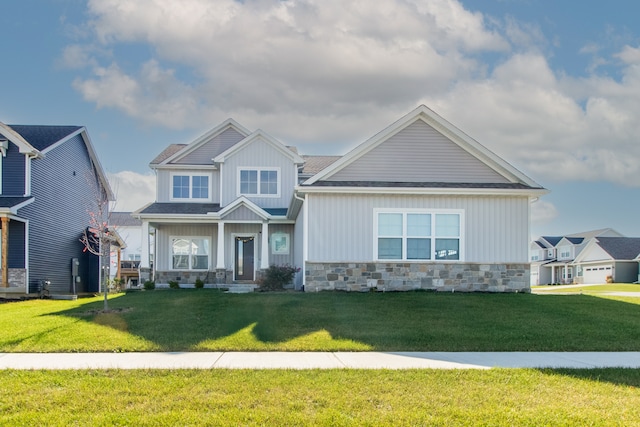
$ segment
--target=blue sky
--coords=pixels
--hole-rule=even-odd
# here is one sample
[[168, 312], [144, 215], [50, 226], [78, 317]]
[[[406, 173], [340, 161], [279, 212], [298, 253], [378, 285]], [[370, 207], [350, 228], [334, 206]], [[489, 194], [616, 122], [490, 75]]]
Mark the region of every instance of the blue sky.
[[575, 2], [524, 0], [378, 0], [374, 9], [370, 2], [247, 0], [194, 0], [172, 1], [150, 0], [24, 0], [4, 2], [0, 19], [4, 37], [0, 38], [2, 93], [0, 121], [11, 124], [74, 124], [86, 126], [119, 198], [116, 210], [134, 210], [153, 198], [154, 180], [147, 164], [169, 143], [187, 143], [230, 116], [249, 129], [262, 129], [304, 154], [342, 154], [423, 102], [552, 192], [532, 206], [532, 234], [562, 234], [611, 227], [629, 236], [640, 236], [636, 212], [640, 211], [640, 22], [640, 4], [620, 0]]

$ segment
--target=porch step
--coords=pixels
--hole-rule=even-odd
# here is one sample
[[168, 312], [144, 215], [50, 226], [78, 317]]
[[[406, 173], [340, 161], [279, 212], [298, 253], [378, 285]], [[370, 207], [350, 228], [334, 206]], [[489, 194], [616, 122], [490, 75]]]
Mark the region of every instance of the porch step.
[[227, 293], [251, 293], [255, 291], [255, 289], [259, 287], [259, 285], [253, 284], [230, 284], [224, 286], [229, 288], [228, 289]]

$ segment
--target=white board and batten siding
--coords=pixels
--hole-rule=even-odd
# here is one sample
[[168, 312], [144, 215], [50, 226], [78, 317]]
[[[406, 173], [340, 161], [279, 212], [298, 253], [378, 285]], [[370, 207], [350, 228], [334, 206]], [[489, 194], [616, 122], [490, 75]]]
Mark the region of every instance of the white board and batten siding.
[[[166, 224], [156, 230], [157, 260], [157, 270], [162, 271], [171, 270], [171, 237], [205, 237], [210, 239], [210, 270], [215, 270], [216, 265], [218, 229], [215, 223], [209, 224]], [[233, 237], [237, 235], [246, 236], [255, 236], [255, 266], [259, 269], [260, 262], [262, 239], [262, 224], [230, 224], [225, 225], [225, 269], [234, 269], [235, 243]], [[269, 235], [280, 232], [290, 234], [290, 249], [289, 254], [277, 255], [269, 252], [269, 263], [280, 265], [288, 264], [294, 266], [295, 254], [295, 239], [293, 225], [284, 224], [280, 225], [269, 225]]]
[[266, 197], [246, 196], [253, 202], [263, 208], [280, 208], [288, 206], [293, 194], [294, 187], [297, 183], [297, 168], [291, 159], [279, 150], [274, 149], [272, 145], [259, 138], [228, 157], [221, 166], [221, 171], [223, 179], [221, 205], [226, 206], [238, 198], [238, 168], [275, 168], [279, 169], [280, 191], [279, 197]]
[[205, 237], [210, 239], [210, 249], [211, 253], [210, 260], [215, 266], [215, 253], [217, 238], [217, 224], [164, 224], [156, 230], [156, 269], [160, 271], [172, 270], [171, 253], [171, 237]]
[[351, 163], [345, 168], [328, 177], [326, 181], [430, 182], [465, 183], [506, 183], [510, 181], [420, 119], [372, 149]]
[[463, 210], [464, 222], [462, 226], [465, 262], [490, 263], [528, 263], [529, 235], [529, 198], [525, 196], [465, 196], [445, 195], [441, 196], [407, 195], [307, 194], [308, 224], [308, 262], [365, 262], [375, 260], [374, 247], [374, 209], [404, 209], [445, 210], [450, 209]]

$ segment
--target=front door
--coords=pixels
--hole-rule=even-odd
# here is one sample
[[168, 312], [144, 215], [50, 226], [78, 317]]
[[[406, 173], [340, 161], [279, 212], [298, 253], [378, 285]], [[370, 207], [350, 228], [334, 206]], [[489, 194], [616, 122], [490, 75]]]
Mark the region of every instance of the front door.
[[254, 237], [245, 236], [245, 237], [239, 236], [235, 238], [235, 280], [254, 280]]

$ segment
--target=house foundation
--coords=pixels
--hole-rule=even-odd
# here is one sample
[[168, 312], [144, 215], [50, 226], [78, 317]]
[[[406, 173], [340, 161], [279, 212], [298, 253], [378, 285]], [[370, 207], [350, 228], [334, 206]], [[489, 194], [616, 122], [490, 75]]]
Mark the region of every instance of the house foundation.
[[306, 262], [305, 292], [336, 291], [367, 292], [372, 291], [408, 291], [423, 290], [445, 292], [530, 292], [530, 264], [493, 264], [471, 263], [382, 263], [378, 262], [366, 263], [321, 263]]

